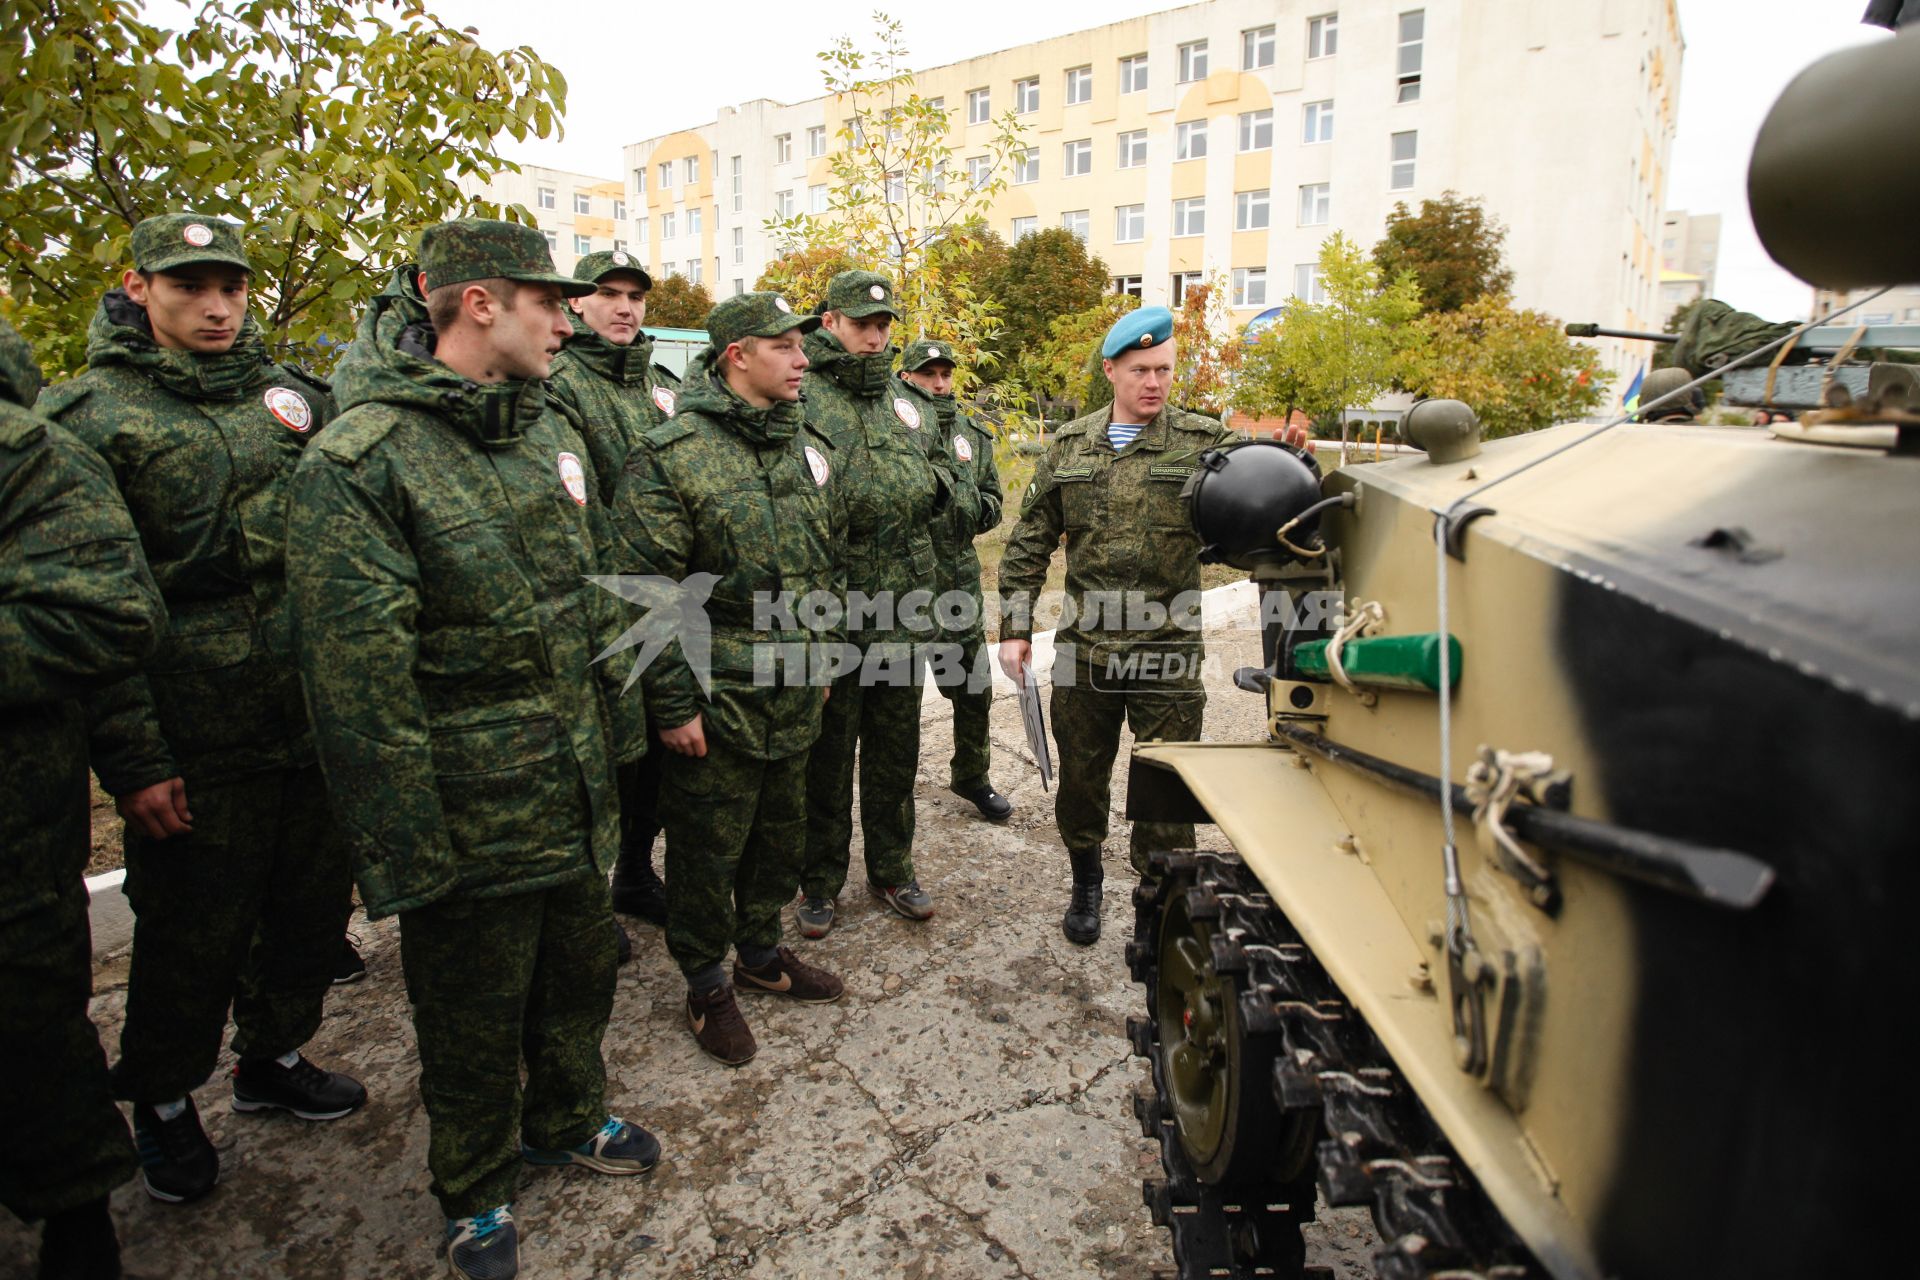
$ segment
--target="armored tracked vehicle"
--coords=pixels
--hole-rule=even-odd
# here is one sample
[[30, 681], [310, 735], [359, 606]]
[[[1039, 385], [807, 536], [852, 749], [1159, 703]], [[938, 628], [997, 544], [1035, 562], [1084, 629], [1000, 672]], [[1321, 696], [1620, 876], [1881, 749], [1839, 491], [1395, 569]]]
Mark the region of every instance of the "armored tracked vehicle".
[[[1145, 1196], [1184, 1277], [1304, 1274], [1301, 1230], [1319, 1201], [1372, 1208], [1382, 1277], [1796, 1277], [1910, 1274], [1899, 1156], [1914, 1134], [1908, 1062], [1917, 984], [1904, 952], [1920, 854], [1920, 418], [1894, 388], [1881, 400], [1848, 397], [1775, 429], [1666, 423], [1576, 424], [1482, 445], [1466, 405], [1418, 404], [1404, 429], [1428, 454], [1318, 474], [1284, 446], [1253, 442], [1211, 454], [1189, 490], [1195, 522], [1213, 557], [1250, 569], [1263, 595], [1265, 665], [1235, 679], [1268, 707], [1266, 742], [1139, 745], [1131, 763], [1128, 817], [1217, 823], [1233, 852], [1165, 851], [1137, 890], [1129, 963], [1148, 1000], [1128, 1032], [1153, 1071], [1136, 1111], [1163, 1158]], [[1833, 288], [1920, 277], [1911, 218], [1833, 223], [1834, 185], [1765, 204], [1794, 155], [1830, 156], [1873, 133], [1885, 101], [1832, 92], [1868, 82], [1920, 94], [1920, 26], [1812, 68], [1778, 103], [1757, 147], [1752, 176], [1762, 241], [1820, 244], [1819, 218], [1845, 246], [1800, 273]], [[1853, 181], [1914, 185], [1920, 108], [1905, 109], [1892, 154], [1867, 148]], [[1876, 59], [1870, 82], [1847, 58]]]

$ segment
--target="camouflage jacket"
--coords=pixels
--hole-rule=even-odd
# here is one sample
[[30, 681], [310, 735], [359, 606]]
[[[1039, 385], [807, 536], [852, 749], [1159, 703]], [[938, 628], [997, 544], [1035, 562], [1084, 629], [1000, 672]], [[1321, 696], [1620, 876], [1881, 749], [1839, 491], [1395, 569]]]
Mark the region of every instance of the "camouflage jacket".
[[153, 341], [145, 312], [117, 289], [104, 296], [89, 331], [87, 373], [42, 395], [40, 408], [104, 457], [126, 503], [170, 615], [167, 635], [145, 670], [91, 698], [93, 765], [107, 791], [119, 796], [183, 773], [189, 780], [221, 781], [280, 767], [312, 763], [312, 746], [292, 652], [284, 570], [287, 492], [293, 471], [309, 440], [335, 413], [326, 384], [266, 360], [258, 326], [249, 315], [232, 350], [213, 356], [160, 348]]
[[[1130, 592], [1144, 603], [1171, 604], [1181, 592], [1199, 592], [1199, 538], [1192, 528], [1181, 490], [1197, 469], [1201, 452], [1239, 439], [1216, 420], [1167, 406], [1125, 450], [1116, 454], [1108, 438], [1111, 406], [1070, 422], [1056, 433], [1025, 494], [1019, 521], [1000, 564], [1000, 594], [1038, 599], [1054, 550], [1064, 535], [1066, 547], [1066, 593], [1076, 615], [1057, 640], [1076, 645], [1082, 664], [1140, 645], [1193, 644], [1200, 637], [1167, 621], [1158, 626], [1122, 627], [1102, 604], [1098, 626], [1087, 625], [1092, 593], [1114, 593], [1123, 603]], [[1011, 603], [1003, 615], [1002, 638], [1031, 639], [1031, 619]]]
[[24, 341], [0, 321], [0, 795], [0, 885], [0, 960], [18, 958], [54, 941], [62, 928], [83, 917], [88, 901], [82, 877], [90, 853], [86, 715], [79, 697], [133, 671], [157, 646], [165, 620], [161, 597], [140, 552], [138, 536], [104, 463], [67, 432], [30, 411], [41, 379]]
[[[610, 669], [593, 661], [618, 631], [617, 598], [593, 585], [608, 531], [579, 435], [548, 403], [542, 383], [472, 384], [432, 358], [434, 334], [425, 322], [401, 323], [415, 304], [391, 292], [376, 299], [334, 378], [347, 411], [316, 440], [294, 478], [289, 569], [297, 646], [331, 805], [351, 852], [363, 900], [373, 916], [408, 910], [455, 894], [503, 895], [606, 872], [618, 848]], [[637, 717], [640, 699], [621, 701]]]
[[929, 441], [943, 441], [961, 484], [971, 486], [978, 507], [974, 519], [966, 519], [962, 503], [953, 503], [932, 529], [939, 591], [962, 590], [979, 599], [981, 592], [981, 567], [974, 539], [997, 528], [1002, 517], [1003, 501], [990, 431], [959, 411], [954, 396], [933, 396], [902, 377], [896, 379], [897, 392], [913, 398], [921, 407], [923, 420], [937, 424], [937, 430], [923, 433]]
[[904, 599], [912, 592], [937, 593], [938, 575], [931, 528], [949, 506], [958, 506], [967, 520], [977, 518], [977, 500], [970, 485], [956, 485], [949, 452], [915, 403], [896, 393], [897, 382], [889, 377], [869, 390], [860, 383], [862, 364], [822, 328], [805, 336], [805, 352], [813, 364], [805, 379], [806, 421], [835, 445], [834, 464], [847, 511], [847, 590], [892, 601], [893, 627], [868, 626], [848, 634], [851, 641], [862, 646], [883, 642], [927, 642], [932, 635], [903, 626]]
[[673, 416], [682, 382], [669, 370], [652, 362], [653, 340], [643, 333], [630, 345], [622, 348], [602, 338], [574, 316], [575, 336], [554, 360], [548, 384], [551, 395], [566, 410], [585, 439], [602, 501], [611, 504], [628, 453], [641, 435]]
[[[703, 609], [710, 625], [710, 692], [703, 698], [680, 642], [672, 643], [645, 672], [649, 718], [658, 727], [679, 727], [704, 712], [707, 733], [756, 758], [780, 759], [809, 748], [820, 733], [821, 689], [806, 685], [807, 667], [768, 664], [786, 647], [837, 641], [840, 633], [805, 631], [794, 603], [814, 592], [843, 597], [846, 507], [838, 500], [835, 447], [809, 424], [799, 403], [762, 410], [749, 406], [711, 372], [704, 371], [682, 392], [677, 416], [646, 433], [631, 455], [616, 496], [614, 515], [620, 571], [681, 581], [696, 573], [716, 577]], [[784, 615], [765, 608], [784, 599]], [[767, 674], [756, 681], [756, 661]]]

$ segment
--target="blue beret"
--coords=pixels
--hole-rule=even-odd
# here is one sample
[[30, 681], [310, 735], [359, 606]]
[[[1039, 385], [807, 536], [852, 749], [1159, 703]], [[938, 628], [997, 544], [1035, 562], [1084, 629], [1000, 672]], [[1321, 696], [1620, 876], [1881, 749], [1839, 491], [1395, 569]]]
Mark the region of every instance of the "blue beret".
[[1169, 340], [1173, 335], [1174, 315], [1168, 308], [1156, 306], [1138, 309], [1124, 316], [1108, 331], [1102, 346], [1102, 356], [1107, 359], [1112, 359], [1127, 351], [1154, 347]]

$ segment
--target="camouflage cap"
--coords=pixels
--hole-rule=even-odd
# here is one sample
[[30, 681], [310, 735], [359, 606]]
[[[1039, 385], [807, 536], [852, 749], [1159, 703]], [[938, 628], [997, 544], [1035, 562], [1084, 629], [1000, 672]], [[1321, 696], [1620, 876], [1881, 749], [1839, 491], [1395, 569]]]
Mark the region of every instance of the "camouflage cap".
[[652, 279], [639, 260], [623, 250], [593, 252], [580, 258], [573, 271], [575, 278], [597, 284], [606, 276], [617, 273], [627, 273], [638, 277], [643, 290], [651, 291], [653, 287]]
[[749, 292], [727, 298], [710, 311], [705, 322], [713, 353], [718, 354], [734, 343], [748, 337], [773, 337], [797, 328], [804, 334], [818, 328], [821, 322], [817, 316], [797, 311], [779, 294], [772, 292]]
[[251, 264], [246, 255], [240, 226], [225, 220], [192, 213], [178, 213], [145, 218], [131, 232], [130, 249], [136, 269], [145, 272], [166, 272], [178, 267], [201, 263], [223, 263], [251, 272]]
[[909, 344], [906, 348], [901, 361], [901, 370], [908, 372], [917, 371], [929, 363], [944, 362], [957, 367], [957, 360], [952, 346], [943, 341], [921, 339]]
[[898, 319], [899, 313], [893, 302], [893, 284], [887, 276], [876, 272], [861, 270], [850, 270], [836, 274], [829, 282], [822, 309], [838, 312], [851, 318], [862, 318], [884, 312]]
[[465, 219], [435, 224], [422, 234], [419, 261], [429, 292], [447, 285], [498, 277], [526, 283], [544, 283], [558, 286], [564, 296], [584, 296], [595, 291], [593, 283], [557, 273], [543, 233], [536, 228], [495, 220]]

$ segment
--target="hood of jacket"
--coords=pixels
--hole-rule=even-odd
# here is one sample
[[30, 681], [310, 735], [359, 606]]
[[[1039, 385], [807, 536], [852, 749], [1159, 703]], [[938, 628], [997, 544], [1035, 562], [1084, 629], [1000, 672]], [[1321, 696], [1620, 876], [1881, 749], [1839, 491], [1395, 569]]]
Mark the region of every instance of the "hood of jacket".
[[762, 446], [791, 440], [804, 420], [804, 400], [778, 401], [763, 409], [749, 404], [728, 386], [723, 377], [711, 362], [704, 362], [689, 370], [690, 375], [679, 394], [678, 412], [698, 411], [717, 419], [751, 443]]
[[88, 329], [87, 358], [90, 367], [122, 366], [138, 372], [171, 391], [190, 399], [237, 400], [271, 379], [273, 371], [259, 326], [251, 312], [246, 314], [233, 346], [224, 352], [212, 354], [160, 347], [155, 341], [146, 309], [134, 303], [122, 288], [104, 294]]
[[885, 391], [892, 376], [893, 362], [898, 352], [891, 346], [878, 353], [856, 355], [851, 353], [823, 327], [803, 337], [803, 348], [810, 361], [810, 371], [818, 373], [854, 395], [876, 397]]
[[0, 320], [0, 398], [23, 408], [32, 408], [43, 383], [42, 375], [29, 344], [5, 320]]
[[473, 382], [434, 358], [437, 338], [415, 283], [417, 271], [410, 265], [397, 268], [394, 277], [363, 314], [355, 338], [332, 375], [332, 388], [342, 412], [366, 404], [379, 404], [423, 411], [451, 422], [486, 447], [506, 447], [516, 443], [547, 409], [544, 384], [527, 379], [484, 385]]
[[609, 341], [595, 331], [579, 316], [569, 312], [575, 335], [565, 344], [565, 350], [584, 366], [600, 376], [622, 386], [640, 385], [645, 382], [652, 365], [654, 339], [643, 331], [637, 334], [633, 342], [623, 347]]

